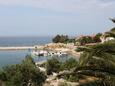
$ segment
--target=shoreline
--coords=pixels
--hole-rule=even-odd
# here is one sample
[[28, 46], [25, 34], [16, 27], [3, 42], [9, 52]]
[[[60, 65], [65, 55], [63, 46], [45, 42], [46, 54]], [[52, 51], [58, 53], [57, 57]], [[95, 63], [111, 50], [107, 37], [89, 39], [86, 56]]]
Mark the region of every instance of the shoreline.
[[5, 46], [7, 47], [2, 46], [4, 47], [0, 46], [0, 51], [6, 51], [10, 50], [8, 51], [13, 50], [36, 50], [34, 49], [41, 50], [49, 50], [55, 51], [59, 52], [57, 51], [65, 52], [70, 55], [74, 56], [76, 59], [76, 57], [79, 58], [80, 56], [80, 52], [75, 52], [75, 49], [78, 47], [71, 45], [59, 43], [48, 43], [50, 44], [41, 45], [27, 46]]
[[32, 49], [32, 50], [36, 48], [33, 46], [13, 46], [15, 47], [11, 46], [13, 47], [0, 47], [0, 51], [5, 50], [27, 50]]

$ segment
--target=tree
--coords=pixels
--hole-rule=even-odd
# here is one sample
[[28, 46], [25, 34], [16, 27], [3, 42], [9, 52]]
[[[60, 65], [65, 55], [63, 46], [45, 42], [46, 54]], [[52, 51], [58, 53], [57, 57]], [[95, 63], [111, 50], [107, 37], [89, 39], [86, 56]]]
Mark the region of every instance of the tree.
[[84, 47], [80, 47], [79, 50], [80, 52], [80, 50], [84, 52], [83, 53], [80, 58], [79, 67], [75, 69], [74, 73], [75, 72], [78, 72], [76, 73], [81, 74], [88, 76], [92, 76], [98, 78], [99, 78], [100, 82], [101, 85], [99, 85], [100, 86], [102, 85], [103, 86], [115, 86], [115, 42], [106, 42], [108, 43], [93, 45], [95, 46]]
[[60, 63], [58, 59], [54, 58], [50, 59], [49, 59], [46, 64], [47, 74], [49, 75], [53, 73], [51, 72], [59, 72], [60, 70], [61, 63]]
[[20, 64], [8, 66], [4, 67], [3, 70], [0, 75], [3, 76], [0, 78], [3, 82], [4, 80], [6, 84], [6, 86], [42, 86], [43, 82], [45, 81], [46, 77], [44, 74], [45, 73], [40, 72], [40, 70], [36, 68], [36, 67], [31, 57], [29, 56], [27, 56], [24, 61]]
[[[74, 70], [67, 73], [68, 72], [66, 72], [59, 75], [58, 76], [58, 77], [65, 76], [76, 75], [76, 77], [79, 75], [83, 77], [83, 78], [87, 80], [85, 83], [80, 83], [80, 86], [86, 86], [84, 85], [91, 86], [115, 86], [115, 43], [114, 41], [110, 41], [102, 44], [98, 44], [91, 46], [80, 47], [76, 50], [80, 52], [82, 51], [83, 52], [80, 57], [79, 64], [77, 67], [73, 69]], [[92, 81], [88, 81], [87, 78], [88, 77], [96, 78]]]
[[93, 37], [94, 43], [101, 42], [100, 36], [101, 38], [102, 34], [103, 33], [97, 33], [96, 36]]
[[76, 41], [80, 42], [81, 45], [84, 45], [88, 43], [93, 43], [94, 42], [92, 37], [88, 36], [84, 36], [82, 37], [81, 37]]
[[55, 43], [66, 43], [68, 40], [69, 39], [67, 35], [57, 35], [51, 40]]
[[62, 63], [61, 68], [61, 70], [69, 70], [77, 66], [78, 66], [78, 61], [73, 58], [69, 58], [69, 59]]
[[115, 32], [115, 27], [110, 30], [110, 31]]
[[111, 31], [105, 32], [105, 35], [104, 33], [105, 38], [108, 37], [114, 37], [115, 39], [115, 27], [110, 30]]

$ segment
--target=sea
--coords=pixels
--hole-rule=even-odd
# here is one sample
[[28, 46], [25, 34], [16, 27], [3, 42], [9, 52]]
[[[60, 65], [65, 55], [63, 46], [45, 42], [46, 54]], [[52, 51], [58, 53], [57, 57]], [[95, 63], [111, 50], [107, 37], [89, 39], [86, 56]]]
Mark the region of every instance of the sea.
[[[27, 55], [30, 55], [32, 56], [33, 60], [36, 62], [48, 61], [46, 60], [53, 58], [51, 57], [42, 57], [34, 56], [32, 55], [31, 54], [32, 50], [28, 49], [29, 50], [0, 50], [0, 69], [4, 67], [5, 66], [9, 65], [18, 64], [22, 62], [22, 60], [24, 60]], [[53, 42], [52, 41], [52, 38], [54, 37], [0, 37], [0, 47], [15, 47], [19, 46], [17, 47], [24, 46], [30, 46], [39, 45], [43, 45], [49, 43]], [[60, 58], [59, 57], [55, 57], [55, 58], [59, 58], [60, 61], [64, 61], [70, 58], [74, 58], [72, 56], [68, 55], [66, 56], [64, 56]]]
[[[6, 47], [10, 46], [8, 47], [15, 46], [13, 47], [18, 46], [29, 46], [40, 45], [44, 45], [44, 44], [52, 42], [52, 37], [0, 37], [0, 47]], [[0, 68], [5, 66], [8, 65], [16, 64], [21, 63], [21, 62], [25, 57], [26, 55], [30, 54], [31, 51], [29, 50], [5, 50], [1, 51], [0, 49]], [[46, 59], [44, 58], [38, 58], [40, 59], [36, 59], [39, 61]]]

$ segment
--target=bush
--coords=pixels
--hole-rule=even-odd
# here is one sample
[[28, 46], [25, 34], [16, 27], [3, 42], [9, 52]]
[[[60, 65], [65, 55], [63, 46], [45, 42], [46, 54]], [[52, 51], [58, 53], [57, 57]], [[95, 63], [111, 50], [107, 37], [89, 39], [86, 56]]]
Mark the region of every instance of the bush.
[[78, 64], [78, 63], [75, 59], [71, 58], [65, 61], [66, 62], [61, 62], [57, 59], [55, 58], [51, 58], [53, 59], [48, 60], [46, 64], [47, 74], [49, 75], [53, 73], [51, 72], [57, 72], [65, 70], [69, 70], [76, 67]]
[[45, 73], [39, 72], [41, 71], [36, 68], [32, 59], [30, 56], [27, 56], [25, 60], [22, 60], [24, 61], [20, 64], [8, 66], [4, 67], [2, 73], [1, 72], [0, 76], [2, 76], [2, 78], [0, 78], [1, 80], [6, 82], [6, 86], [27, 86], [28, 84], [32, 84], [28, 86], [41, 86], [44, 81], [45, 81], [46, 77], [44, 74]]
[[98, 35], [97, 33], [95, 37], [93, 37], [94, 42], [96, 43], [101, 42], [100, 36], [101, 38], [102, 34], [103, 33], [98, 33]]
[[67, 35], [57, 35], [51, 40], [55, 43], [67, 43], [68, 39], [69, 39]]
[[80, 38], [76, 41], [78, 42], [82, 45], [84, 45], [88, 43], [93, 43], [94, 41], [92, 37], [88, 36], [84, 36]]
[[75, 59], [71, 58], [62, 63], [61, 68], [61, 70], [69, 70], [79, 65], [78, 64], [78, 63]]
[[47, 74], [49, 75], [53, 73], [51, 72], [59, 72], [60, 70], [61, 63], [60, 63], [58, 59], [54, 58], [50, 59], [49, 59], [46, 64]]

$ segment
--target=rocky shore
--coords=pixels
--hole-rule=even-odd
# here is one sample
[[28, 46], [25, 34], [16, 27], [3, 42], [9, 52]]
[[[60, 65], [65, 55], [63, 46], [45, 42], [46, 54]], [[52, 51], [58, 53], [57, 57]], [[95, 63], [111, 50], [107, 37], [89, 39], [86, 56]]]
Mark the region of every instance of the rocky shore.
[[74, 57], [78, 57], [79, 59], [80, 55], [80, 52], [76, 52], [75, 49], [78, 47], [73, 45], [75, 44], [70, 43], [70, 44], [56, 43], [51, 43], [41, 46], [37, 45], [39, 46], [35, 46], [35, 49], [40, 50], [40, 49], [43, 50], [47, 50], [51, 51], [49, 50], [54, 51], [60, 52], [58, 51], [64, 52], [68, 54], [73, 56]]

